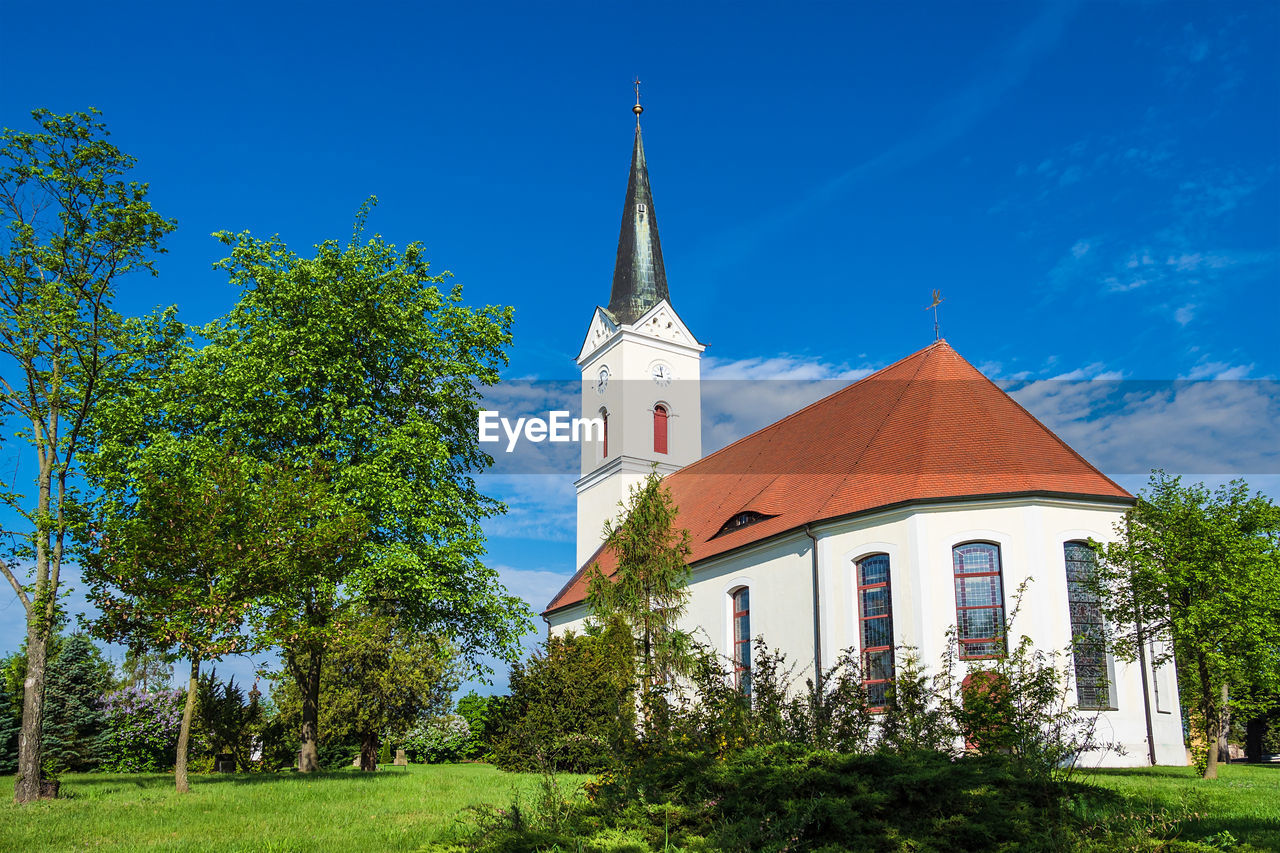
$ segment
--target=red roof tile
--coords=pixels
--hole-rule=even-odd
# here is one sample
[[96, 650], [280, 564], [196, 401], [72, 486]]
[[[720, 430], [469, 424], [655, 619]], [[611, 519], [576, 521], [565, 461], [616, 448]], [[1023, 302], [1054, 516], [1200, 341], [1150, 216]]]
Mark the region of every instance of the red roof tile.
[[[1133, 496], [1097, 470], [941, 340], [668, 476], [665, 481], [692, 540], [691, 564], [812, 523], [911, 502], [999, 495], [1044, 493], [1127, 501]], [[546, 613], [583, 601], [586, 594], [584, 565], [548, 605]], [[721, 534], [725, 522], [741, 512], [756, 512], [768, 518]], [[613, 555], [601, 548], [586, 565], [598, 560], [607, 574], [612, 572]]]

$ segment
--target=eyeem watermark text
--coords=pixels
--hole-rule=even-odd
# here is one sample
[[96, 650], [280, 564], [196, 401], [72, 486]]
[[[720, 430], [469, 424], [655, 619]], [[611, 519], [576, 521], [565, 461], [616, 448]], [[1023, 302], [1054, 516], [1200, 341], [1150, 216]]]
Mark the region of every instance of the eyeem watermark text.
[[548, 412], [548, 418], [534, 417], [518, 417], [514, 423], [493, 410], [480, 410], [478, 421], [478, 438], [481, 443], [497, 443], [503, 440], [502, 432], [506, 437], [506, 452], [512, 452], [521, 437], [533, 443], [545, 441], [556, 442], [579, 442], [583, 440], [603, 440], [605, 433], [605, 424], [603, 418], [573, 418], [570, 411], [556, 410]]

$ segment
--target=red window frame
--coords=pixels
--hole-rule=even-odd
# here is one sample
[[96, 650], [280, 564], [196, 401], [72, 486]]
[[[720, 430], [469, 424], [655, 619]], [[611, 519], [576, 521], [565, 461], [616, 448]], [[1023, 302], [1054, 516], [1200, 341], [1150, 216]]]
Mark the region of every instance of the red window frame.
[[[967, 637], [963, 634], [964, 628], [963, 612], [979, 610], [997, 610], [997, 622], [1003, 627], [1005, 610], [1004, 605], [1001, 549], [998, 544], [987, 542], [968, 542], [953, 546], [953, 574], [955, 581], [956, 610], [957, 614], [956, 630], [959, 647], [959, 659], [964, 660], [978, 660], [1002, 657], [1007, 653], [1006, 639], [1002, 633], [989, 637]], [[998, 603], [979, 605], [962, 604], [964, 597], [962, 591], [964, 579], [995, 577]], [[960, 571], [963, 561], [962, 550], [976, 546], [990, 550], [994, 555], [995, 571]], [[969, 654], [966, 649], [976, 644], [996, 644], [1000, 649], [995, 652]]]
[[602, 458], [607, 458], [609, 454], [608, 448], [609, 428], [609, 416], [607, 410], [602, 408], [600, 412], [603, 422], [603, 439]]
[[659, 404], [654, 407], [653, 413], [654, 417], [654, 453], [668, 454], [668, 409], [664, 406]]
[[[887, 553], [870, 554], [855, 563], [859, 620], [859, 644], [862, 648], [863, 676], [863, 684], [869, 695], [872, 689], [881, 685], [886, 685], [891, 681], [895, 662], [893, 653], [892, 636], [891, 565]], [[879, 620], [888, 620], [888, 629], [887, 634], [891, 642], [887, 645], [865, 646], [869, 623]], [[867, 615], [865, 609], [864, 592], [885, 589], [886, 606], [884, 614]], [[888, 651], [890, 658], [890, 671], [885, 678], [871, 678], [870, 655]], [[868, 584], [863, 583], [864, 575], [863, 571], [865, 562], [882, 558], [885, 563], [884, 580]], [[886, 706], [882, 704], [869, 704], [868, 711], [882, 711]]]
[[[750, 695], [751, 653], [750, 612], [749, 587], [741, 587], [731, 593], [731, 605], [732, 619], [731, 623], [732, 657], [734, 668], [735, 686], [746, 695]], [[740, 619], [743, 626], [740, 630]]]

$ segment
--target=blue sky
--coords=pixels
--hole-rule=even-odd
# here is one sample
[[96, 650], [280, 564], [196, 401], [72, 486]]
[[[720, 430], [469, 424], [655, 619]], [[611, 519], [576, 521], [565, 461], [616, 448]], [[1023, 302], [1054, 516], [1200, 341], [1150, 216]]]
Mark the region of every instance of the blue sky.
[[[156, 209], [179, 220], [157, 278], [122, 281], [121, 306], [132, 313], [175, 302], [188, 322], [204, 322], [228, 310], [235, 293], [210, 265], [222, 255], [210, 232], [225, 229], [280, 235], [296, 249], [348, 233], [356, 207], [371, 193], [381, 199], [371, 225], [396, 242], [425, 241], [436, 268], [452, 270], [472, 301], [515, 305], [517, 322], [510, 377], [567, 379], [594, 305], [607, 300], [632, 137], [631, 77], [643, 79], [645, 142], [673, 303], [707, 348], [707, 374], [749, 378], [853, 376], [887, 364], [932, 341], [929, 290], [943, 290], [942, 332], [960, 353], [994, 377], [1032, 383], [1057, 377], [1139, 380], [1274, 378], [1280, 371], [1275, 299], [1280, 277], [1280, 13], [1272, 3], [685, 4], [89, 4], [70, 2], [53, 15], [30, 4], [8, 4], [0, 63], [0, 125], [27, 129], [29, 109], [101, 109], [117, 144], [137, 157]], [[491, 554], [515, 588], [540, 607], [572, 568], [572, 478], [528, 477], [493, 483], [514, 513], [492, 528]], [[1073, 438], [1095, 422], [1049, 392], [1028, 395], [1034, 411]], [[19, 644], [18, 605], [0, 599], [0, 650]], [[1246, 409], [1256, 430], [1274, 428], [1274, 402]], [[1175, 400], [1134, 414], [1185, 420]], [[1274, 494], [1276, 471], [1244, 471]], [[1216, 400], [1220, 421], [1239, 421], [1229, 400]], [[1195, 460], [1182, 455], [1169, 466], [1194, 473]]]

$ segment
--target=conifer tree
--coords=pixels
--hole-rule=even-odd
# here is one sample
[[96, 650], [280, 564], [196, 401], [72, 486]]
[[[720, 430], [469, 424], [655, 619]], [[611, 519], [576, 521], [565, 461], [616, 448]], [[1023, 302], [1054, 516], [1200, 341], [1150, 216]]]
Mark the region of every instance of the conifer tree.
[[691, 635], [678, 627], [687, 606], [690, 571], [685, 561], [691, 552], [689, 530], [677, 528], [678, 509], [656, 471], [632, 489], [618, 524], [605, 526], [606, 548], [616, 556], [617, 570], [607, 578], [597, 564], [590, 569], [588, 599], [593, 621], [598, 627], [622, 626], [634, 639], [636, 664], [645, 728], [649, 729], [663, 693], [670, 687], [675, 677], [687, 671], [693, 662]]
[[111, 687], [110, 664], [88, 637], [82, 634], [74, 634], [63, 641], [49, 666], [42, 750], [45, 772], [81, 771], [91, 769], [97, 764], [99, 738], [104, 728], [104, 716], [100, 708], [100, 699]]
[[21, 715], [21, 697], [9, 688], [8, 680], [0, 675], [0, 775], [8, 775], [16, 772], [18, 755], [18, 739]]

